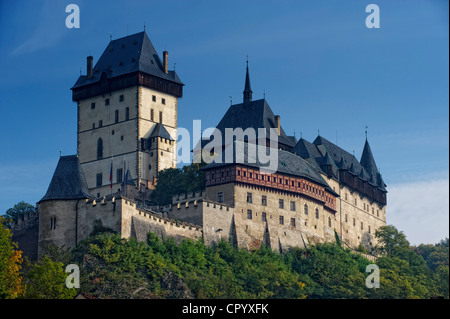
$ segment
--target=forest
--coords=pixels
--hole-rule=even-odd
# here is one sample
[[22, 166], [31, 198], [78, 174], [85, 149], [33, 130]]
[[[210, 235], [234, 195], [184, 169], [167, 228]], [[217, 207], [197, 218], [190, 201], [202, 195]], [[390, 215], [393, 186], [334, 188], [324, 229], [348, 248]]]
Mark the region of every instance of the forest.
[[[433, 245], [411, 246], [404, 233], [390, 225], [382, 227], [376, 231], [379, 243], [374, 252], [378, 257], [375, 264], [379, 267], [379, 288], [368, 288], [365, 283], [369, 274], [366, 269], [371, 262], [359, 254], [342, 246], [338, 238], [335, 242], [319, 244], [302, 249], [294, 248], [280, 254], [264, 246], [252, 251], [236, 248], [224, 240], [210, 248], [201, 241], [184, 240], [178, 244], [172, 239], [162, 240], [150, 232], [146, 242], [138, 242], [134, 239], [124, 239], [118, 234], [99, 228], [72, 250], [63, 247], [51, 246], [48, 253], [37, 262], [29, 262], [11, 239], [11, 232], [7, 226], [7, 219], [0, 217], [0, 299], [24, 298], [29, 299], [71, 299], [82, 293], [90, 298], [111, 299], [178, 299], [182, 298], [207, 299], [229, 298], [236, 299], [410, 299], [449, 298], [449, 242], [447, 238]], [[68, 264], [76, 264], [80, 270], [80, 288], [66, 288], [67, 274], [65, 270]]]

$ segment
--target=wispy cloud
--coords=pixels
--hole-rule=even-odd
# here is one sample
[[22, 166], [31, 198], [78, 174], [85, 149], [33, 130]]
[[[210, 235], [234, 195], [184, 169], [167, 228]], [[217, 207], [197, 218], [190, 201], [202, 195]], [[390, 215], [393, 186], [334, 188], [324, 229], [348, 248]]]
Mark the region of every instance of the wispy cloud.
[[12, 51], [13, 55], [32, 53], [36, 51], [54, 46], [63, 36], [65, 29], [64, 19], [65, 9], [62, 2], [58, 2], [49, 0], [45, 0], [39, 13], [32, 16], [36, 19], [36, 24], [34, 27], [34, 31], [31, 32], [29, 37]]
[[444, 172], [439, 179], [399, 184], [391, 186], [388, 194], [387, 217], [387, 223], [392, 224], [400, 230], [404, 231], [411, 244], [416, 245], [423, 243], [429, 243], [433, 244], [438, 242], [442, 239], [449, 236], [449, 183], [448, 172]]

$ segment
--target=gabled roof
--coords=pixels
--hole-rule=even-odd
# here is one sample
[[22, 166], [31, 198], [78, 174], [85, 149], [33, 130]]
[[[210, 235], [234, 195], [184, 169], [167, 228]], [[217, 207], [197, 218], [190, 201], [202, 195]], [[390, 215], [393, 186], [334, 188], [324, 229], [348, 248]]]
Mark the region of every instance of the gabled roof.
[[157, 123], [154, 128], [149, 138], [156, 137], [161, 137], [169, 140], [174, 141], [174, 140], [170, 135], [164, 125], [160, 123]]
[[[258, 128], [266, 128], [266, 138], [270, 137], [269, 128], [275, 128], [275, 116], [270, 107], [265, 99], [259, 99], [261, 100], [250, 101], [243, 103], [231, 105], [219, 123], [216, 128], [221, 131], [223, 139], [225, 137], [225, 128], [232, 128], [230, 129], [240, 128], [245, 131], [248, 128], [254, 128], [258, 135]], [[279, 137], [278, 135], [278, 143], [286, 145], [290, 147], [294, 147], [296, 143], [295, 137], [289, 135], [288, 137], [281, 126]]]
[[85, 177], [78, 158], [75, 154], [70, 156], [61, 156], [49, 186], [46, 194], [39, 202], [50, 200], [65, 200], [91, 198], [92, 197], [90, 193], [86, 182]]
[[110, 42], [93, 69], [93, 76], [89, 79], [85, 76], [80, 76], [76, 83], [72, 89], [99, 82], [103, 72], [107, 78], [112, 78], [127, 74], [133, 73], [139, 71], [145, 73], [170, 81], [183, 85], [175, 71], [170, 71], [166, 74], [164, 71], [163, 64], [158, 54], [145, 31], [111, 41]]

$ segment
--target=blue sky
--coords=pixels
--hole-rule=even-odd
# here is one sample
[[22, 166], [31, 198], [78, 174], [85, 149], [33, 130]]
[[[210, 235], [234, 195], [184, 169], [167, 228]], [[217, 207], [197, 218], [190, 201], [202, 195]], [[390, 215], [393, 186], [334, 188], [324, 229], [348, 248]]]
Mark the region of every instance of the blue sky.
[[[449, 207], [448, 191], [449, 177], [449, 82], [448, 1], [344, 1], [330, 0], [308, 1], [84, 1], [0, 1], [0, 103], [2, 114], [0, 118], [0, 214], [21, 200], [35, 204], [45, 193], [60, 155], [76, 154], [76, 105], [71, 99], [71, 88], [81, 73], [86, 74], [86, 56], [93, 55], [95, 64], [108, 43], [111, 35], [113, 39], [142, 31], [145, 23], [147, 32], [157, 51], [169, 50], [169, 69], [176, 63], [176, 71], [185, 84], [183, 97], [179, 102], [178, 125], [192, 131], [192, 120], [201, 119], [203, 128], [216, 126], [230, 104], [230, 95], [236, 104], [242, 100], [246, 58], [248, 54], [251, 80], [254, 99], [262, 98], [265, 90], [267, 100], [274, 112], [280, 115], [283, 128], [290, 135], [302, 136], [311, 142], [319, 134], [359, 157], [364, 144], [366, 124], [370, 143], [377, 164], [388, 187], [388, 221], [404, 231], [412, 244], [434, 243], [448, 235]], [[65, 27], [66, 7], [71, 2], [80, 7], [80, 29], [69, 29]], [[381, 29], [367, 29], [365, 7], [372, 2], [379, 6]]]

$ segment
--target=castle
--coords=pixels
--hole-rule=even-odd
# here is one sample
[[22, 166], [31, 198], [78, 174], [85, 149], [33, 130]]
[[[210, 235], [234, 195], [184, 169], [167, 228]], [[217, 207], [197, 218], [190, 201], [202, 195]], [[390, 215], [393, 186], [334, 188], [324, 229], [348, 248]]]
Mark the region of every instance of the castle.
[[[253, 249], [265, 244], [280, 252], [290, 247], [335, 240], [337, 236], [350, 247], [355, 248], [361, 244], [368, 247], [376, 243], [374, 236], [376, 229], [386, 224], [386, 186], [378, 170], [367, 137], [360, 161], [344, 150], [319, 135], [312, 143], [286, 134], [282, 128], [280, 116], [275, 116], [265, 98], [253, 101], [248, 64], [242, 102], [231, 106], [215, 129], [225, 134], [226, 129], [252, 129], [276, 130], [277, 148], [272, 149], [269, 138], [266, 145], [258, 145], [251, 139], [224, 144], [222, 149], [242, 147], [245, 161], [214, 161], [203, 168], [206, 175], [205, 191], [175, 196], [171, 204], [163, 207], [152, 206], [148, 196], [157, 183], [158, 172], [167, 168], [175, 168], [177, 163], [177, 118], [178, 98], [182, 98], [184, 85], [175, 71], [168, 70], [168, 52], [164, 50], [162, 61], [146, 33], [142, 32], [111, 41], [94, 67], [92, 56], [87, 57], [87, 73], [79, 77], [72, 89], [73, 99], [77, 104], [77, 154], [60, 158], [46, 194], [37, 204], [39, 215], [38, 254], [42, 255], [49, 243], [74, 247], [97, 227], [106, 227], [121, 234], [125, 238], [133, 237], [145, 242], [148, 231], [152, 231], [162, 238], [171, 237], [178, 241], [184, 238], [203, 238], [206, 245], [210, 245], [222, 239], [230, 240], [238, 247]], [[264, 151], [274, 151], [278, 163], [273, 172], [264, 171], [260, 159], [251, 160], [250, 147], [251, 143]]]

